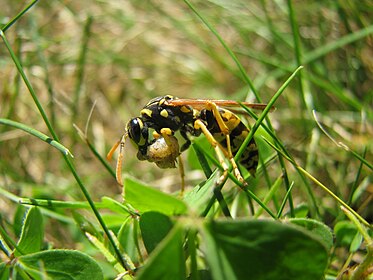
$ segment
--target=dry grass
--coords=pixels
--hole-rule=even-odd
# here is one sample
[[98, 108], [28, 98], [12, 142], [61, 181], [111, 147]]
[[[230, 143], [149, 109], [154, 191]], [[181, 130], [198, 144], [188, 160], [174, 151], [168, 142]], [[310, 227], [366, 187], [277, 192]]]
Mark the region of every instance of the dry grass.
[[[88, 122], [88, 139], [103, 157], [121, 135], [128, 119], [139, 114], [139, 110], [152, 97], [168, 94], [191, 98], [212, 98], [255, 101], [254, 96], [243, 79], [235, 63], [213, 34], [198, 20], [184, 2], [169, 1], [40, 1], [4, 33], [21, 62], [61, 142], [73, 152], [75, 167], [95, 201], [104, 196], [119, 197], [120, 192], [112, 175], [106, 170], [80, 138], [73, 124], [84, 130]], [[352, 205], [357, 209], [362, 205], [361, 214], [371, 221], [373, 210], [368, 207], [372, 194], [372, 172], [350, 153], [333, 144], [318, 128], [312, 114], [313, 109], [317, 111], [320, 120], [337, 141], [342, 141], [358, 154], [364, 154], [368, 162], [372, 162], [373, 49], [371, 20], [373, 12], [368, 1], [338, 3], [313, 1], [294, 1], [293, 5], [300, 34], [300, 47], [295, 47], [286, 3], [269, 1], [196, 1], [195, 5], [217, 31], [241, 62], [263, 101], [267, 102], [298, 65], [297, 56], [305, 67], [301, 77], [294, 80], [276, 104], [277, 110], [269, 116], [279, 138], [298, 163], [346, 201], [350, 198], [352, 189], [358, 188], [361, 193]], [[17, 130], [0, 126], [0, 187], [23, 197], [40, 197], [71, 201], [83, 199], [74, 179], [58, 152], [42, 142]], [[0, 117], [17, 121], [49, 134], [5, 47], [2, 43], [0, 49]], [[136, 160], [136, 150], [127, 142], [123, 171], [151, 185], [165, 189], [172, 189], [179, 179], [177, 170], [160, 170], [153, 164]], [[320, 203], [324, 222], [332, 225], [336, 215], [336, 203], [314, 188], [315, 195]], [[0, 21], [3, 25], [24, 8], [24, 3], [2, 3]], [[190, 188], [204, 179], [202, 171], [192, 170], [186, 161], [186, 178]], [[15, 205], [5, 198], [0, 198], [1, 209], [5, 219], [11, 220]], [[281, 174], [280, 165], [274, 161], [268, 168], [268, 177], [272, 181]], [[295, 204], [304, 202], [306, 196], [301, 187], [294, 190]], [[289, 165], [289, 178], [297, 185], [304, 184]], [[262, 196], [267, 190], [266, 183], [258, 183], [256, 191]], [[63, 234], [54, 232], [50, 235], [52, 239]], [[366, 35], [358, 35], [365, 28], [369, 29]]]

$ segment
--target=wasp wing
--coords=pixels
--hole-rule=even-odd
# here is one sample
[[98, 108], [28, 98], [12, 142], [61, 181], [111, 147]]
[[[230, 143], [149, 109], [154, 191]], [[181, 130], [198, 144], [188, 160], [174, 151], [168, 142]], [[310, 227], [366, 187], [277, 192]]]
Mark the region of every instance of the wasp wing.
[[[188, 105], [192, 107], [197, 110], [201, 110], [205, 108], [206, 108], [206, 104], [210, 102], [215, 104], [219, 107], [232, 108], [242, 108], [242, 105], [247, 107], [250, 108], [258, 110], [263, 110], [266, 108], [267, 104], [260, 103], [240, 102], [235, 101], [231, 100], [227, 100], [207, 99], [186, 99], [180, 98], [182, 99], [176, 99], [168, 101], [168, 103], [172, 106], [179, 106]], [[271, 107], [271, 111], [275, 109], [275, 107]], [[238, 110], [234, 110], [238, 112], [240, 111]]]

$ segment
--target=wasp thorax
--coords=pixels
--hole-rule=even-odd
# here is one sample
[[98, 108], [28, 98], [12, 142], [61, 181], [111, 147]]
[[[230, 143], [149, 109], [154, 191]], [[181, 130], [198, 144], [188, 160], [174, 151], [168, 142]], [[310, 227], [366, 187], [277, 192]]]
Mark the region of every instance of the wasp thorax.
[[167, 137], [167, 142], [162, 136], [156, 139], [154, 139], [152, 143], [148, 146], [146, 156], [146, 160], [156, 163], [157, 166], [164, 169], [169, 168], [175, 168], [176, 166], [175, 164], [178, 156], [180, 155], [179, 143], [176, 137], [172, 135]]

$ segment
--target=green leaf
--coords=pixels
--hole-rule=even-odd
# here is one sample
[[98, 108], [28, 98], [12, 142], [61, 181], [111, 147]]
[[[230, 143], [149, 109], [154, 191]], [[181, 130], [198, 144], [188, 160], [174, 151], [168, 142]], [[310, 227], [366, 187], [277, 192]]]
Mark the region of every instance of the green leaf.
[[19, 237], [21, 236], [23, 223], [25, 217], [28, 210], [28, 207], [23, 206], [25, 205], [18, 204], [20, 205], [17, 205], [16, 211], [14, 215], [13, 224], [13, 231], [16, 236]]
[[140, 228], [144, 243], [148, 253], [150, 254], [165, 237], [173, 227], [173, 224], [169, 217], [161, 213], [157, 212], [147, 212], [142, 214], [140, 218]]
[[349, 221], [340, 221], [335, 225], [334, 230], [336, 241], [337, 246], [343, 246], [350, 247], [357, 233], [357, 229], [353, 223]]
[[44, 232], [43, 220], [42, 215], [38, 207], [31, 207], [28, 211], [25, 218], [23, 222], [20, 240], [17, 245], [17, 249], [14, 253], [15, 256], [19, 256], [37, 252], [41, 250], [43, 242]]
[[[293, 211], [296, 218], [306, 218], [308, 215], [310, 211], [309, 207], [308, 205], [304, 203], [299, 203], [294, 209], [294, 211]], [[291, 215], [290, 210], [286, 215], [287, 217], [291, 217]]]
[[138, 236], [137, 235], [135, 222], [137, 222], [134, 218], [130, 217], [128, 217], [122, 224], [122, 225], [118, 233], [118, 240], [123, 250], [133, 261], [138, 260], [139, 256], [138, 254], [138, 250], [136, 246]]
[[141, 280], [154, 280], [185, 279], [186, 277], [185, 262], [183, 248], [183, 231], [182, 226], [176, 225], [167, 236], [152, 253], [149, 258], [147, 263], [142, 267], [136, 279]]
[[360, 247], [363, 241], [363, 238], [361, 234], [359, 233], [361, 232], [357, 232], [352, 241], [349, 249], [350, 252], [356, 252]]
[[87, 232], [85, 234], [89, 240], [102, 254], [111, 265], [115, 268], [118, 273], [125, 273], [126, 270], [124, 268], [113, 255], [104, 243], [94, 236]]
[[199, 214], [202, 214], [208, 202], [213, 196], [213, 190], [219, 177], [219, 172], [215, 171], [211, 177], [207, 180], [199, 184], [186, 194], [184, 200], [188, 205], [188, 206]]
[[[204, 154], [200, 155], [198, 154], [199, 150], [198, 148], [203, 149], [203, 153], [207, 153], [210, 154], [215, 157], [216, 156], [215, 152], [213, 148], [206, 138], [207, 137], [199, 137], [194, 139], [192, 145], [191, 145], [193, 149], [190, 149], [187, 154], [187, 158], [188, 166], [192, 169], [196, 170], [200, 170], [205, 168], [209, 169], [208, 162], [206, 158], [202, 158], [200, 157]], [[201, 165], [204, 165], [207, 164], [205, 167]]]
[[5, 263], [0, 263], [0, 280], [6, 280], [10, 279], [10, 267]]
[[332, 248], [333, 244], [333, 236], [332, 232], [330, 228], [324, 224], [316, 220], [304, 218], [296, 218], [294, 219], [290, 219], [289, 221], [294, 224], [301, 226], [305, 228], [319, 237], [321, 241], [325, 244], [326, 248], [329, 250]]
[[214, 279], [247, 279], [248, 275], [252, 279], [287, 279], [302, 279], [306, 280], [313, 279], [321, 279], [328, 264], [328, 251], [324, 244], [307, 231], [300, 227], [289, 224], [283, 224], [275, 221], [257, 220], [236, 220], [232, 221], [209, 222], [205, 224], [203, 235], [206, 242], [206, 249], [205, 254], [210, 266], [211, 272]]
[[187, 211], [187, 206], [181, 201], [152, 187], [146, 186], [138, 181], [135, 180], [128, 177], [124, 177], [125, 198], [126, 202], [130, 204], [135, 208], [141, 213], [149, 211], [154, 211], [162, 213], [168, 215], [176, 215], [185, 214]]
[[18, 260], [18, 264], [23, 268], [35, 279], [49, 279], [60, 280], [72, 279], [77, 280], [82, 279], [99, 280], [103, 279], [103, 274], [101, 269], [94, 259], [78, 251], [70, 250], [50, 250], [19, 257]]

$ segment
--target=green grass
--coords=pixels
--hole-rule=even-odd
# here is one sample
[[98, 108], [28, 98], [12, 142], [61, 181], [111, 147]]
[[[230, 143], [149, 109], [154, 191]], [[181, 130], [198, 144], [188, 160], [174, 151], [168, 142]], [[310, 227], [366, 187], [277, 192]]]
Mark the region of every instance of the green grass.
[[[188, 276], [192, 279], [239, 279], [248, 274], [257, 279], [313, 279], [323, 276], [333, 280], [349, 270], [349, 279], [362, 279], [372, 272], [372, 155], [373, 117], [372, 24], [373, 9], [368, 1], [305, 1], [186, 1], [141, 2], [90, 1], [70, 2], [56, 1], [3, 4], [0, 16], [1, 37], [0, 52], [0, 205], [1, 209], [0, 238], [0, 279], [18, 276], [24, 279], [40, 279], [47, 274], [53, 279], [69, 270], [73, 279], [112, 279], [121, 273], [124, 279], [182, 279]], [[221, 168], [213, 151], [203, 136], [194, 140], [191, 148], [183, 154], [187, 189], [183, 199], [178, 195], [181, 180], [177, 169], [161, 170], [151, 163], [136, 160], [136, 150], [126, 141], [123, 167], [125, 194], [115, 182], [114, 162], [106, 162], [106, 154], [123, 133], [126, 121], [137, 115], [150, 98], [167, 94], [190, 98], [209, 98], [274, 103], [275, 112], [248, 112], [241, 118], [252, 128], [246, 143], [254, 136], [260, 150], [260, 164], [255, 179], [242, 170], [249, 185], [246, 189], [231, 173], [223, 184], [215, 185]], [[87, 267], [81, 276], [73, 275], [80, 267]], [[262, 271], [261, 267], [271, 267], [272, 276]], [[237, 159], [245, 148], [243, 144]]]

